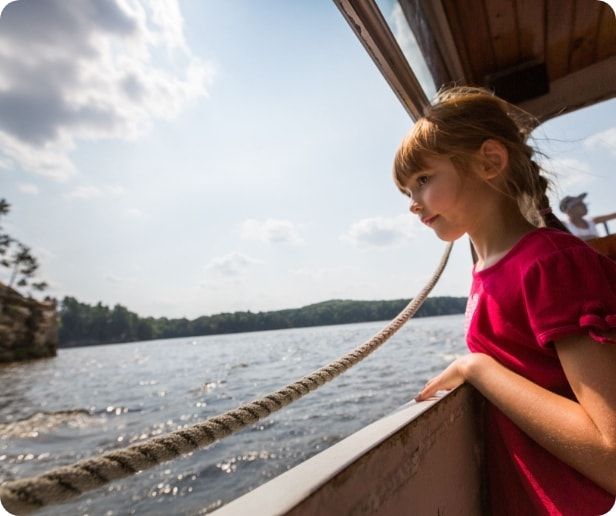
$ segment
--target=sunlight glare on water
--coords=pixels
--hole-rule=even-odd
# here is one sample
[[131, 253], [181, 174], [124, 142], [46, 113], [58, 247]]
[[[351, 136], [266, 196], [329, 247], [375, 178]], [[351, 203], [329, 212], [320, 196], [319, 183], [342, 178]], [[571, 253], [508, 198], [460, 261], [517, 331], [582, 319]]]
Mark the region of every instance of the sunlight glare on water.
[[[40, 474], [53, 468], [191, 425], [276, 390], [332, 361], [373, 336], [385, 323], [370, 323], [176, 339], [59, 350], [58, 358], [0, 366], [0, 482]], [[383, 347], [337, 379], [273, 415], [223, 441], [89, 493], [70, 503], [45, 509], [40, 514], [58, 515], [73, 514], [103, 515], [124, 514], [206, 514], [321, 451], [410, 400], [427, 379], [465, 351], [462, 315], [413, 319]]]

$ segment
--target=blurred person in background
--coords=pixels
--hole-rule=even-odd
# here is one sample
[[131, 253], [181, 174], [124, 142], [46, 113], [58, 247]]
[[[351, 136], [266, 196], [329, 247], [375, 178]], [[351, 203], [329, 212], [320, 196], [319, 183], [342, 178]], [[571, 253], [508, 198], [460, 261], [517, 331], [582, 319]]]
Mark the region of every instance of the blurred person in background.
[[564, 221], [565, 227], [574, 235], [584, 240], [588, 240], [600, 237], [596, 224], [604, 222], [616, 218], [616, 213], [594, 217], [585, 217], [588, 213], [588, 208], [584, 200], [588, 193], [582, 193], [576, 196], [567, 196], [562, 199], [560, 203], [560, 210], [568, 216], [568, 220]]

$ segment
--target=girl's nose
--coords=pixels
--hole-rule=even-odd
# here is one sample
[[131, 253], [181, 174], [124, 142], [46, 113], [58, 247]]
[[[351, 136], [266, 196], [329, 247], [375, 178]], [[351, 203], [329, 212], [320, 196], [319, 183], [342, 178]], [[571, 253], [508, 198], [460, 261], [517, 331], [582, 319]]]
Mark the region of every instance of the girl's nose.
[[410, 204], [410, 208], [409, 208], [411, 213], [416, 214], [420, 212], [421, 210], [419, 203], [415, 200], [412, 199]]

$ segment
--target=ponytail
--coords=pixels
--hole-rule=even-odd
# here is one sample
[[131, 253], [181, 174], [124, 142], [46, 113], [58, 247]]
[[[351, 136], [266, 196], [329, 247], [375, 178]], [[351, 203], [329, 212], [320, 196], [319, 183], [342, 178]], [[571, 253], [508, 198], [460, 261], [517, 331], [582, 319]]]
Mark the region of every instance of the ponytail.
[[567, 232], [570, 232], [566, 226], [561, 221], [553, 212], [550, 206], [549, 199], [546, 193], [549, 187], [549, 182], [541, 173], [541, 168], [532, 158], [530, 162], [533, 169], [537, 176], [539, 191], [539, 197], [536, 203], [537, 210], [546, 226], [552, 228]]

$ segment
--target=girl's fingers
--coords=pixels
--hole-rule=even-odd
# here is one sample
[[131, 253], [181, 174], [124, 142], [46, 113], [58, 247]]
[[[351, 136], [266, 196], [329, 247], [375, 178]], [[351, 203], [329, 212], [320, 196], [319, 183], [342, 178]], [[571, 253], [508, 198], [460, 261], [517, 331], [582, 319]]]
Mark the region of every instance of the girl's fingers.
[[415, 398], [416, 401], [423, 401], [435, 395], [440, 390], [450, 390], [462, 384], [465, 380], [461, 368], [463, 357], [450, 364], [442, 373], [431, 379], [427, 382], [419, 394]]
[[439, 376], [428, 381], [418, 395], [414, 398], [417, 402], [426, 400], [437, 394], [436, 393], [440, 390], [452, 390], [450, 386], [445, 384], [441, 380]]
[[429, 381], [415, 398], [415, 401], [423, 401], [431, 397], [436, 391], [436, 389], [430, 385], [433, 383], [434, 379]]
[[431, 398], [435, 393], [436, 392], [426, 391], [425, 392], [421, 392], [415, 399], [416, 402], [425, 401]]

